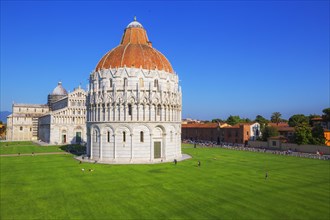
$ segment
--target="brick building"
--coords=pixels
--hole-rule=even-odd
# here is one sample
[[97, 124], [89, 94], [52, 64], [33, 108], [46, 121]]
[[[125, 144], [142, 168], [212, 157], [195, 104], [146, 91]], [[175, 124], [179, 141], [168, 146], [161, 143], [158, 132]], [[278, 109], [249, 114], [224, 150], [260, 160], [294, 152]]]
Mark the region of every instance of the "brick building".
[[242, 123], [232, 126], [227, 124], [213, 123], [209, 123], [201, 124], [197, 123], [195, 124], [182, 124], [182, 139], [188, 140], [192, 140], [209, 141], [216, 142], [217, 144], [222, 143], [232, 143], [243, 144], [247, 142], [245, 141], [251, 140], [255, 140], [261, 135], [260, 131], [260, 127], [259, 123]]

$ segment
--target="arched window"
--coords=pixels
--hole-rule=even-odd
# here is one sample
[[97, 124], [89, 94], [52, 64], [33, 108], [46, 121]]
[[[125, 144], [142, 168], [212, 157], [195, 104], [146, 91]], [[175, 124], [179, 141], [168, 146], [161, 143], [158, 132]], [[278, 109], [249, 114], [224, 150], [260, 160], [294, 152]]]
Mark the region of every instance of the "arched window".
[[160, 115], [161, 107], [159, 104], [157, 107], [157, 115], [159, 116]]
[[110, 140], [110, 131], [108, 131], [107, 134], [107, 141], [109, 144]]
[[139, 78], [139, 84], [140, 88], [143, 88], [144, 86], [144, 82], [143, 78]]
[[130, 104], [128, 104], [128, 115], [131, 116], [132, 114], [132, 105]]
[[144, 132], [142, 130], [140, 133], [140, 142], [144, 142]]
[[94, 132], [94, 142], [98, 142], [98, 133], [96, 129]]
[[124, 78], [124, 90], [126, 88], [128, 84], [127, 83], [127, 78]]
[[123, 142], [126, 142], [126, 132], [124, 130], [123, 135]]
[[154, 87], [158, 88], [158, 80], [156, 78], [154, 81]]

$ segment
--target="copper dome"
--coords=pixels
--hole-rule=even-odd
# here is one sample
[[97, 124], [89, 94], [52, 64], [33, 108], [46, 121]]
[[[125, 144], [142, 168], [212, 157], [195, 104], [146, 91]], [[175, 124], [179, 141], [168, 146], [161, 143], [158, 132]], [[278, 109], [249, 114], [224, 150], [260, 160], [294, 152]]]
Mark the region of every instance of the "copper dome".
[[148, 39], [146, 31], [140, 23], [135, 20], [127, 26], [124, 32], [120, 45], [116, 47], [104, 55], [98, 63], [96, 67], [96, 71], [102, 69], [106, 69], [120, 67], [131, 67], [147, 69], [149, 70], [154, 69], [163, 70], [172, 73], [174, 72], [170, 63], [164, 55], [154, 48], [153, 48], [151, 43]]

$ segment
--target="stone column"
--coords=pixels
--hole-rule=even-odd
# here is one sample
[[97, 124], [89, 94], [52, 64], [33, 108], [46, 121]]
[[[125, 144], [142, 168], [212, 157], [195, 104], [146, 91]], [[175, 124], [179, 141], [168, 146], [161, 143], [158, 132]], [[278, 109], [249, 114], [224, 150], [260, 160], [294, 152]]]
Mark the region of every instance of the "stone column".
[[126, 121], [127, 121], [128, 111], [128, 106], [126, 102], [125, 102], [123, 106], [123, 111], [121, 112], [124, 112], [123, 116], [123, 120]]
[[103, 151], [102, 147], [103, 149], [102, 142], [102, 135], [100, 130], [99, 139], [99, 152], [100, 150], [99, 155], [99, 160], [102, 160], [103, 156]]
[[90, 140], [90, 159], [93, 159], [93, 137], [94, 139], [93, 135], [94, 137], [93, 131], [91, 131]]
[[150, 161], [152, 162], [154, 158], [154, 154], [153, 139], [153, 134], [150, 134]]
[[111, 121], [111, 103], [108, 103], [108, 107], [107, 105], [108, 109], [108, 120], [106, 121]]
[[140, 117], [139, 115], [140, 113], [140, 104], [139, 103], [136, 105], [137, 109], [136, 110], [137, 116], [136, 120], [139, 121]]
[[132, 133], [130, 134], [131, 138], [131, 156], [130, 160], [132, 161], [134, 156], [133, 153], [133, 134]]
[[113, 147], [113, 158], [115, 161], [116, 157], [116, 136], [117, 135], [113, 134], [113, 138], [114, 142]]
[[163, 137], [162, 140], [163, 138], [161, 149], [162, 147], [162, 153], [161, 157], [165, 162], [166, 158], [166, 152], [167, 154], [166, 149], [166, 140], [167, 136], [166, 133], [163, 133]]

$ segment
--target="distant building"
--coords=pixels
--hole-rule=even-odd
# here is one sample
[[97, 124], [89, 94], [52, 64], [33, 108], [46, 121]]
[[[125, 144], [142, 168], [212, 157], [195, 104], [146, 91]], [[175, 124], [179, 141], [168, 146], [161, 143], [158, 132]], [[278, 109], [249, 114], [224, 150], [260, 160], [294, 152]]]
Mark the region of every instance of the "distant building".
[[48, 113], [49, 109], [48, 105], [36, 104], [18, 104], [14, 103], [12, 106], [12, 113], [7, 118], [7, 126], [6, 139], [10, 141], [29, 141], [38, 139], [38, 118], [47, 113]]
[[189, 118], [184, 119], [182, 120], [182, 124], [188, 124], [195, 123], [199, 123], [202, 121], [198, 120]]
[[86, 99], [86, 93], [82, 88], [75, 89], [72, 93], [68, 93], [62, 86], [60, 81], [52, 93], [48, 95], [48, 104], [12, 104], [12, 114], [7, 117], [7, 130], [6, 139], [10, 141], [26, 141], [41, 140], [53, 144], [79, 143], [82, 141], [86, 141], [86, 109], [85, 105]]
[[182, 124], [182, 139], [186, 139], [204, 141], [210, 141], [218, 143], [216, 144], [225, 143], [230, 143], [245, 144], [249, 140], [255, 140], [261, 135], [260, 130], [260, 123], [242, 123], [232, 126], [225, 123], [221, 124], [222, 123], [208, 123], [202, 124], [196, 123], [194, 124]]
[[[48, 96], [50, 101], [48, 102], [50, 109], [53, 109], [49, 113], [44, 115], [39, 118], [39, 139], [45, 142], [54, 144], [77, 143], [86, 142], [86, 92], [79, 87], [72, 92], [68, 94], [63, 90], [57, 89], [62, 85], [58, 84], [60, 85], [56, 88], [55, 88], [52, 94]], [[53, 98], [55, 93], [56, 100]]]
[[313, 127], [317, 125], [321, 125], [323, 127], [324, 131], [324, 136], [326, 140], [325, 141], [325, 145], [330, 146], [330, 121], [320, 117], [316, 117], [318, 118], [313, 118], [311, 119], [312, 125]]
[[281, 140], [286, 139], [286, 141], [291, 140], [292, 140], [293, 137], [295, 132], [295, 128], [294, 127], [290, 127], [288, 123], [286, 122], [281, 122], [279, 123], [268, 123], [267, 127], [268, 126], [275, 127], [279, 133], [280, 138]]

